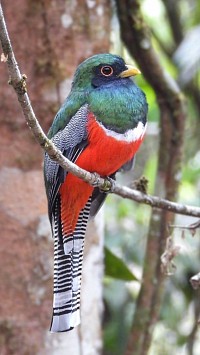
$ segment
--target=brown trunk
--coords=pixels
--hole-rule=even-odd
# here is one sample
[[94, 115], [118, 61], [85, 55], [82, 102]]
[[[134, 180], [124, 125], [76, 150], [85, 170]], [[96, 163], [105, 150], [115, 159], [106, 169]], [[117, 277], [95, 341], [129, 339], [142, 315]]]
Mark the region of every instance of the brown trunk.
[[[98, 354], [101, 343], [100, 332], [101, 296], [101, 276], [98, 280], [98, 289], [95, 296], [95, 289], [89, 286], [89, 293], [93, 292], [91, 296], [91, 313], [83, 305], [83, 315], [82, 328], [73, 333], [49, 335], [48, 329], [51, 318], [52, 304], [52, 288], [53, 248], [47, 216], [47, 211], [42, 172], [42, 164], [43, 154], [40, 147], [36, 144], [26, 125], [14, 92], [7, 84], [8, 80], [6, 64], [2, 63], [0, 67], [0, 118], [1, 140], [0, 171], [1, 194], [0, 201], [1, 214], [0, 275], [1, 286], [0, 291], [0, 353], [5, 355], [16, 354], [59, 354], [64, 348], [69, 346], [69, 339], [73, 339], [71, 343], [74, 355], [80, 354], [86, 354], [85, 343], [93, 349], [93, 354]], [[71, 77], [78, 63], [85, 58], [95, 53], [108, 51], [109, 43], [109, 32], [110, 8], [105, 0], [85, 2], [79, 1], [18, 0], [11, 2], [2, 1], [3, 8], [16, 57], [21, 69], [27, 76], [28, 89], [34, 110], [43, 127], [47, 131], [58, 108], [68, 93], [70, 87]], [[88, 281], [87, 276], [88, 272], [87, 265], [93, 268], [94, 261], [90, 259], [96, 249], [97, 260], [99, 269], [96, 274], [102, 275], [102, 241], [99, 234], [92, 231], [92, 235], [88, 236], [89, 241], [87, 245], [85, 257], [86, 261], [85, 272], [82, 283], [90, 283], [94, 276], [90, 273]], [[88, 297], [87, 292], [83, 284], [83, 293]], [[57, 346], [59, 341], [59, 351]]]
[[[121, 37], [130, 53], [134, 56], [146, 78], [155, 91], [160, 111], [160, 139], [158, 157], [157, 177], [155, 187], [155, 195], [165, 198], [172, 201], [176, 200], [180, 180], [179, 179], [181, 169], [185, 115], [185, 103], [184, 98], [179, 88], [175, 82], [164, 70], [152, 46], [151, 39], [151, 33], [144, 20], [138, 0], [126, 0], [123, 2], [116, 0], [117, 9], [121, 32]], [[141, 289], [136, 304], [134, 318], [128, 342], [126, 355], [146, 355], [150, 346], [154, 326], [158, 319], [159, 315], [163, 291], [163, 286], [164, 276], [161, 272], [161, 263], [160, 258], [164, 251], [168, 234], [168, 225], [172, 224], [174, 216], [170, 211], [160, 211], [153, 209], [151, 215], [149, 230], [148, 234]]]

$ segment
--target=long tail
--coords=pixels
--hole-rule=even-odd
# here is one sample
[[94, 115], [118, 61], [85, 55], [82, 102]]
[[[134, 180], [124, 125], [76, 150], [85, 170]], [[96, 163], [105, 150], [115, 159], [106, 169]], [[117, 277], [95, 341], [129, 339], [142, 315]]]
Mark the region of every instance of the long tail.
[[81, 209], [73, 235], [67, 236], [62, 234], [64, 234], [61, 222], [60, 211], [60, 198], [58, 198], [56, 202], [55, 210], [53, 231], [54, 235], [54, 289], [53, 312], [52, 320], [50, 330], [53, 332], [64, 332], [72, 329], [80, 323], [80, 294], [83, 256], [84, 243], [84, 239], [88, 220], [90, 211], [91, 200], [90, 198], [82, 211]]

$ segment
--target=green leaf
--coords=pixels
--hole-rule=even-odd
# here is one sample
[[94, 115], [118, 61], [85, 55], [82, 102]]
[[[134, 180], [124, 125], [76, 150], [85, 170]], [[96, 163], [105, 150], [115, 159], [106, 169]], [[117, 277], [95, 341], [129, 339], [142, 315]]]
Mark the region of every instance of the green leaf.
[[109, 249], [105, 247], [104, 249], [105, 257], [105, 275], [108, 276], [118, 279], [126, 281], [138, 281], [138, 280], [135, 275], [131, 272], [123, 261], [119, 257], [112, 253]]

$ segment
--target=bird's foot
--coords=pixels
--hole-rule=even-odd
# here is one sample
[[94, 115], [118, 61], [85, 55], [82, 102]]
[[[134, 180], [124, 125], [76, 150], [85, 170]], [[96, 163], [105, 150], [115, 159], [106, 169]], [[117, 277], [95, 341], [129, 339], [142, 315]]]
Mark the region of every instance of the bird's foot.
[[94, 178], [93, 182], [90, 184], [94, 187], [99, 187], [101, 179], [101, 177], [98, 173], [94, 172], [93, 174]]
[[112, 193], [114, 191], [115, 183], [116, 183], [115, 180], [111, 179], [113, 178], [107, 177], [105, 179], [104, 177], [104, 182], [103, 186], [102, 186], [99, 188], [100, 192], [105, 193]]
[[[94, 177], [94, 180], [92, 184], [93, 187], [98, 187], [100, 191], [100, 192], [105, 193], [112, 193], [114, 189], [115, 185], [115, 180], [109, 177], [106, 177], [102, 178], [99, 174], [95, 173], [93, 173]], [[104, 180], [103, 185], [101, 185], [101, 180]]]

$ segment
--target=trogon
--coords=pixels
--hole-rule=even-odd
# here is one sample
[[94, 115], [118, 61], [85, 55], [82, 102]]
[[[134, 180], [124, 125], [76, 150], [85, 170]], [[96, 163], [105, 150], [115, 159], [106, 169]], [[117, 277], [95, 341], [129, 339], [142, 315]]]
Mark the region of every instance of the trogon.
[[[66, 100], [58, 112], [49, 131], [48, 136], [65, 157], [87, 171], [96, 173], [103, 177], [115, 177], [115, 173], [121, 169], [126, 170], [131, 168], [135, 154], [143, 140], [147, 123], [147, 113], [148, 107], [145, 95], [134, 82], [131, 77], [141, 73], [138, 69], [126, 64], [124, 60], [119, 56], [105, 53], [92, 56], [81, 63], [75, 72], [70, 92]], [[86, 229], [89, 217], [95, 215], [104, 201], [107, 194], [90, 185], [72, 174], [67, 172], [54, 161], [45, 152], [44, 167], [45, 184], [48, 202], [48, 211], [54, 239], [54, 287], [53, 314], [50, 328], [52, 332], [61, 332], [71, 330], [80, 323], [80, 294], [84, 241]]]

